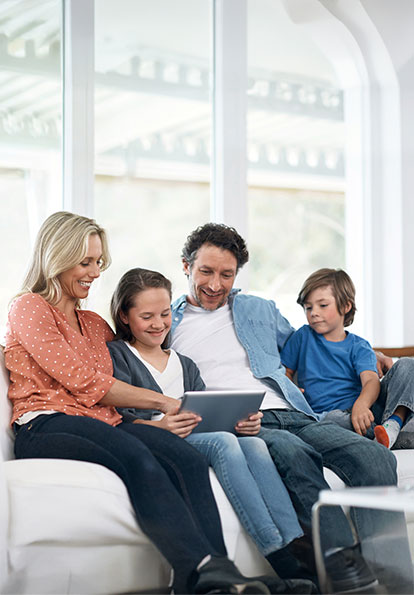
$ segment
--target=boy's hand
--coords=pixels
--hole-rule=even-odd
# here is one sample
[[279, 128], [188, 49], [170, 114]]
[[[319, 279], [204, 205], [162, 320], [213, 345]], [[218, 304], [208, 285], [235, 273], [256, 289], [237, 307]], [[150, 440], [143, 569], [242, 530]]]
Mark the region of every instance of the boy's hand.
[[355, 432], [361, 435], [365, 435], [374, 420], [374, 416], [371, 410], [363, 403], [357, 400], [354, 404], [351, 414], [351, 421]]

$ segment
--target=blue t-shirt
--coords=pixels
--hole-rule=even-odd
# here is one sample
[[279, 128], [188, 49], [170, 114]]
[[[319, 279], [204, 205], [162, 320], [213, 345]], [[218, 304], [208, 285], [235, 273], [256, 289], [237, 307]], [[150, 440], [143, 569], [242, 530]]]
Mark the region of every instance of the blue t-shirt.
[[362, 387], [360, 379], [361, 372], [368, 370], [376, 371], [376, 356], [369, 342], [349, 332], [343, 341], [337, 342], [327, 341], [323, 335], [316, 333], [309, 325], [304, 325], [289, 338], [281, 353], [281, 360], [284, 366], [297, 371], [297, 379], [299, 387], [305, 390], [305, 397], [314, 411], [320, 413], [337, 409], [344, 410], [350, 408], [358, 397]]

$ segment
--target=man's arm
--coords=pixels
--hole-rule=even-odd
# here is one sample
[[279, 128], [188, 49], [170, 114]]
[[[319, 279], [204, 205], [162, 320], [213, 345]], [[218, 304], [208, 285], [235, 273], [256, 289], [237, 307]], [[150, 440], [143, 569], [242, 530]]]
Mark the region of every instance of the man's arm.
[[371, 370], [366, 370], [360, 373], [360, 376], [362, 387], [361, 393], [353, 405], [351, 415], [351, 419], [355, 432], [364, 436], [374, 420], [374, 416], [371, 410], [372, 406], [378, 397], [380, 389], [380, 383], [377, 373]]
[[377, 371], [380, 378], [382, 378], [388, 370], [392, 367], [393, 363], [393, 359], [391, 357], [387, 356], [380, 351], [374, 351], [377, 359]]
[[294, 376], [296, 372], [297, 371], [290, 368], [286, 367], [285, 369], [285, 373], [288, 378], [293, 382], [294, 382]]

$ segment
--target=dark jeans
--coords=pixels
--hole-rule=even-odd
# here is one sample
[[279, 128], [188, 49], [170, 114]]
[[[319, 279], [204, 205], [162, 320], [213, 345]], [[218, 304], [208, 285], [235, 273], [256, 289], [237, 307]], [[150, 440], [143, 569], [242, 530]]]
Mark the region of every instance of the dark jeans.
[[148, 425], [125, 423], [113, 427], [101, 421], [90, 418], [57, 413], [49, 415], [42, 415], [17, 429], [15, 448], [16, 458], [52, 458], [71, 459], [96, 463], [104, 466], [116, 473], [126, 486], [140, 527], [173, 567], [176, 576], [189, 577], [191, 572], [207, 554], [226, 555], [218, 511], [209, 480], [208, 465], [204, 457], [185, 441], [171, 433]]
[[[284, 410], [268, 410], [263, 412], [261, 437], [267, 444], [272, 457], [288, 490], [300, 521], [305, 530], [310, 531], [312, 506], [318, 499], [319, 491], [330, 489], [323, 475], [323, 466], [333, 470], [349, 487], [393, 485], [397, 484], [396, 460], [392, 452], [377, 444], [332, 423], [317, 422], [300, 412]], [[389, 593], [403, 592], [395, 589], [399, 578], [405, 584], [412, 583], [412, 571], [404, 513], [359, 508], [352, 510], [352, 518], [366, 558], [372, 563], [380, 580], [391, 587]], [[346, 546], [351, 544], [353, 538], [349, 524], [341, 507], [323, 507], [321, 511], [321, 535], [324, 548]]]

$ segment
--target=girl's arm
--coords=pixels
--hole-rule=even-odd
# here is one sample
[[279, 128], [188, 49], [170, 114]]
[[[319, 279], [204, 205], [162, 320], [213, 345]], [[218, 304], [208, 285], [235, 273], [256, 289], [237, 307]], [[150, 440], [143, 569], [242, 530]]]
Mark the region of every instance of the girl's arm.
[[353, 405], [351, 415], [351, 419], [355, 432], [364, 436], [374, 420], [374, 416], [371, 410], [372, 406], [378, 397], [380, 389], [380, 382], [377, 373], [371, 370], [366, 370], [360, 373], [360, 376], [362, 387], [361, 393]]

